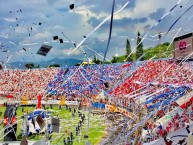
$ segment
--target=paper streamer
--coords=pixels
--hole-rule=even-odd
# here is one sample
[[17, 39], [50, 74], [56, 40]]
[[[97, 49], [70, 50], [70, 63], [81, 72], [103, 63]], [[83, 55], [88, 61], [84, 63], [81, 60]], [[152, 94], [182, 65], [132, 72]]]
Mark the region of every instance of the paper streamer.
[[23, 46], [27, 46], [38, 45], [40, 43], [28, 43], [24, 44], [20, 44]]
[[111, 38], [112, 30], [113, 20], [113, 16], [115, 4], [115, 0], [113, 0], [112, 10], [111, 15], [111, 20], [110, 25], [109, 36], [106, 50], [104, 55], [103, 64], [104, 62], [108, 51]]
[[63, 35], [69, 42], [70, 43], [74, 45], [75, 42], [73, 42], [62, 32]]
[[8, 38], [8, 34], [7, 36], [0, 35], [0, 37], [7, 39]]
[[164, 37], [165, 37], [174, 26], [187, 12], [193, 7], [193, 5], [192, 5], [179, 17], [178, 18], [171, 26], [168, 30]]
[[8, 63], [12, 56], [11, 54], [10, 57], [8, 59], [6, 63]]
[[7, 41], [10, 43], [16, 46], [17, 44], [11, 41]]
[[[95, 53], [102, 58], [103, 58], [103, 56], [92, 49], [90, 47], [86, 46], [84, 46]], [[111, 61], [107, 59], [106, 60], [111, 63]]]

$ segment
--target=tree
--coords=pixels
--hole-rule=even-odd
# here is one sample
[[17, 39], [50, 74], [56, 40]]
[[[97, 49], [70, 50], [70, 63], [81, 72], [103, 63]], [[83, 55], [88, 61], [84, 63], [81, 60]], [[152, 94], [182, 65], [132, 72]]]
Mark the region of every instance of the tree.
[[94, 57], [93, 62], [96, 63], [97, 59], [95, 54]]
[[[132, 61], [131, 54], [131, 46], [129, 40], [127, 38], [126, 43], [126, 56], [127, 60], [125, 61]], [[128, 58], [128, 56], [129, 56], [129, 57]]]
[[60, 64], [53, 64], [49, 65], [49, 69], [51, 67], [60, 67]]
[[113, 56], [113, 59], [110, 61], [113, 63], [117, 63], [118, 62], [117, 57]]
[[78, 63], [73, 66], [80, 66], [81, 64], [82, 63]]
[[40, 68], [39, 64], [35, 66], [33, 67], [35, 68]]
[[3, 68], [3, 67], [0, 63], [0, 70], [4, 69]]
[[[138, 31], [137, 42], [136, 55], [136, 60], [142, 56], [143, 54], [143, 45], [141, 41], [140, 31], [139, 33]], [[143, 60], [143, 56], [142, 58], [139, 60]]]
[[96, 64], [101, 64], [103, 62], [101, 61], [99, 59], [98, 60], [94, 54], [93, 62], [92, 60], [92, 62]]
[[29, 69], [32, 68], [34, 68], [35, 65], [32, 63], [29, 63], [25, 64], [25, 67]]
[[95, 63], [98, 64], [102, 64], [102, 61], [98, 59], [97, 59]]

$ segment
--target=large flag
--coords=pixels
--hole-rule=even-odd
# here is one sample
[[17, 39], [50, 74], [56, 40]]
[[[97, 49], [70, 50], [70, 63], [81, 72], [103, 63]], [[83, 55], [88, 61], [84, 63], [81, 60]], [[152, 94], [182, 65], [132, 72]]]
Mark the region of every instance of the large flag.
[[11, 95], [7, 95], [7, 98], [12, 99], [14, 97]]
[[37, 109], [40, 109], [41, 107], [42, 102], [41, 104], [42, 99], [42, 96], [40, 95], [39, 94], [38, 99]]
[[36, 119], [37, 122], [40, 128], [43, 129], [45, 125], [45, 123], [41, 116], [42, 115], [38, 115]]

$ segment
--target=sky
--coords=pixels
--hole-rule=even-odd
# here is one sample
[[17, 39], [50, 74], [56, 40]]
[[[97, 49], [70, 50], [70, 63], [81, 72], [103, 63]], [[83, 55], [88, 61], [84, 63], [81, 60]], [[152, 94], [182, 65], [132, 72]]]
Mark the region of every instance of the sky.
[[[111, 12], [113, 0], [33, 0], [1, 0], [0, 3], [0, 54], [0, 61], [6, 63], [18, 61], [26, 61], [34, 62], [50, 60], [54, 58], [73, 58], [83, 60], [93, 59], [94, 55], [99, 59], [103, 60], [104, 53], [106, 49], [109, 35], [110, 18], [89, 36], [87, 35], [91, 32], [104, 20], [111, 15]], [[135, 51], [136, 45], [136, 40], [137, 32], [139, 31], [142, 37], [146, 36], [143, 42], [144, 49], [155, 46], [159, 43], [157, 34], [160, 32], [163, 33], [162, 42], [172, 42], [172, 39], [176, 36], [192, 32], [193, 14], [193, 8], [190, 9], [176, 24], [168, 34], [164, 36], [165, 33], [176, 20], [181, 15], [193, 4], [193, 0], [131, 0], [129, 4], [121, 11], [114, 15], [112, 33], [107, 59], [111, 60], [113, 55], [119, 56], [125, 53], [126, 38], [129, 38], [133, 51]], [[46, 57], [36, 54], [42, 44], [49, 45], [53, 47]], [[115, 11], [119, 10], [130, 0], [115, 0]], [[159, 19], [166, 14], [168, 15], [155, 27], [150, 32], [150, 28], [154, 26]], [[171, 13], [167, 13], [177, 2], [181, 2]], [[65, 42], [60, 44], [59, 40], [53, 40], [53, 36], [57, 36]], [[70, 10], [69, 5], [75, 4], [74, 10]], [[75, 42], [77, 47], [81, 43], [81, 47], [75, 48], [74, 44]], [[179, 27], [181, 29], [178, 34]]]

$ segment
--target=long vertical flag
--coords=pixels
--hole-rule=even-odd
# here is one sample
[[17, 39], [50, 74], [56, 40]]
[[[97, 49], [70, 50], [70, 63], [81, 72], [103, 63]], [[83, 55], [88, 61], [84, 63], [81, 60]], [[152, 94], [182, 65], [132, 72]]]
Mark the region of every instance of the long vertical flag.
[[113, 22], [114, 8], [115, 4], [115, 0], [113, 0], [112, 10], [111, 14], [111, 18], [110, 27], [109, 36], [107, 46], [104, 56], [103, 63], [104, 63], [108, 50], [111, 38], [112, 28]]

